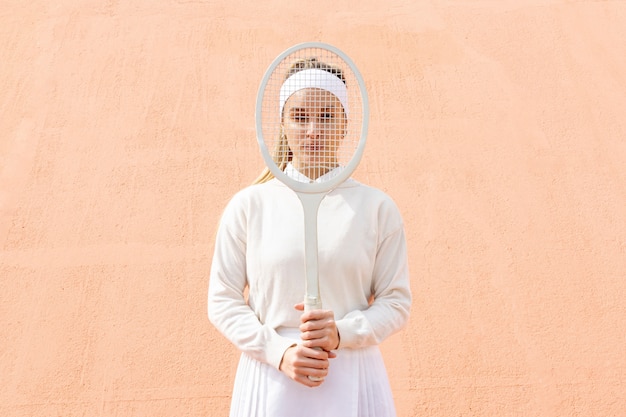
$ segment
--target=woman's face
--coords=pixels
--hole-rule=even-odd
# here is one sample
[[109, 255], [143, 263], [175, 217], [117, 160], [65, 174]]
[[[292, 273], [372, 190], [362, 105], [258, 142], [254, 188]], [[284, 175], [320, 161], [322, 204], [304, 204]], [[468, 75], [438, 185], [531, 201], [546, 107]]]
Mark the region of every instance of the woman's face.
[[315, 88], [307, 88], [295, 92], [286, 102], [284, 107], [283, 124], [284, 132], [287, 138], [288, 145], [292, 152], [292, 163], [297, 170], [311, 179], [315, 179], [331, 170], [337, 166], [337, 150], [345, 134], [347, 121], [341, 103], [337, 97], [326, 90]]

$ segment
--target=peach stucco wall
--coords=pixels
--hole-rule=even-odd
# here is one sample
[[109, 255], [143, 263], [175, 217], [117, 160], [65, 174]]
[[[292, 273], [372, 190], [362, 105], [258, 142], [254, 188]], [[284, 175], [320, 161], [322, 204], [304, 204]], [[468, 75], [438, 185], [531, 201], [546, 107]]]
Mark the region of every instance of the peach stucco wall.
[[206, 319], [206, 292], [215, 230], [222, 208], [231, 195], [250, 182], [263, 165], [254, 138], [254, 99], [263, 71], [278, 53], [297, 42], [313, 40], [331, 43], [346, 51], [361, 68], [369, 89], [372, 113], [368, 149], [355, 177], [388, 192], [396, 200], [405, 218], [415, 299], [408, 328], [382, 344], [400, 417], [417, 416], [538, 416], [623, 417], [626, 410], [626, 1], [518, 0], [255, 1], [131, 0], [4, 0], [0, 10], [0, 416], [226, 416], [238, 354]]

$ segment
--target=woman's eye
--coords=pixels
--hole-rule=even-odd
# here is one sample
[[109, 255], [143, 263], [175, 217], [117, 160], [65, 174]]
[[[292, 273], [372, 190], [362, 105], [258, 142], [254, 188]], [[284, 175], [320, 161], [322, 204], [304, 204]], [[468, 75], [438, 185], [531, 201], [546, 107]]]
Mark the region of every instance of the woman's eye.
[[335, 116], [331, 113], [323, 113], [321, 116], [322, 119], [327, 120], [331, 119]]

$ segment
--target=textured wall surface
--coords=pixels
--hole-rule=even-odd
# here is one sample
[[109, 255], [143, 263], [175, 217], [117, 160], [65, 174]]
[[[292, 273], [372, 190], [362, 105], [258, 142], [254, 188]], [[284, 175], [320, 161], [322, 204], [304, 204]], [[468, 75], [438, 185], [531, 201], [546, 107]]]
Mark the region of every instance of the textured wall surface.
[[351, 55], [367, 81], [372, 106], [370, 140], [356, 178], [385, 190], [396, 200], [405, 218], [415, 299], [409, 326], [382, 345], [400, 416], [622, 417], [626, 410], [626, 1], [521, 0], [255, 1], [91, 0], [0, 0], [0, 415], [13, 417], [88, 416], [226, 416], [238, 354], [206, 319], [206, 292], [215, 230], [222, 208], [233, 193], [250, 182], [263, 167], [254, 137], [254, 99], [263, 72], [275, 56], [298, 41], [330, 42]]

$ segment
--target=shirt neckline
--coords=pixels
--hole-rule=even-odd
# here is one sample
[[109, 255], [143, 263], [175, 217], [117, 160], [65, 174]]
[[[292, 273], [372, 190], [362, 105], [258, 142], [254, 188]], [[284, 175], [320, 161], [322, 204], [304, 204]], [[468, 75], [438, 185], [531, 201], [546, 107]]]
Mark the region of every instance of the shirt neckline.
[[284, 171], [287, 176], [299, 182], [310, 183], [318, 183], [326, 181], [336, 176], [343, 170], [343, 166], [339, 166], [331, 170], [325, 174], [314, 180], [311, 179], [297, 170], [290, 161]]

